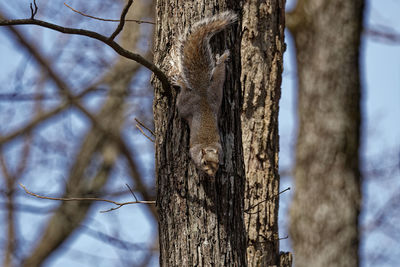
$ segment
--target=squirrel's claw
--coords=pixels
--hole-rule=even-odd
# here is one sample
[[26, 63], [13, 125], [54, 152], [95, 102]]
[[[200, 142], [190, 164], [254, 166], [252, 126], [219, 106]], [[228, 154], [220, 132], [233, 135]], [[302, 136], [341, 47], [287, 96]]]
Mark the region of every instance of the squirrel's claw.
[[223, 54], [220, 56], [218, 53], [216, 56], [216, 63], [217, 65], [223, 62], [227, 62], [228, 61], [230, 56], [230, 52], [229, 50], [225, 50]]

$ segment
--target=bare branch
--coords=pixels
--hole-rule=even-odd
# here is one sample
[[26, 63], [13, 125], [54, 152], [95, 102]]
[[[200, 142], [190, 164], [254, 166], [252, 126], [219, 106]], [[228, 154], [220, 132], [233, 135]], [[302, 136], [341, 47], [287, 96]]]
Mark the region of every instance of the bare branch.
[[122, 31], [123, 27], [124, 27], [126, 14], [128, 13], [129, 9], [133, 2], [133, 0], [128, 0], [128, 1], [121, 14], [120, 20], [119, 24], [116, 29], [109, 38], [109, 40], [111, 40], [115, 39], [116, 36]]
[[[69, 4], [64, 3], [64, 5], [71, 9], [73, 11], [83, 16], [98, 20], [102, 21], [111, 22], [119, 22], [122, 20], [110, 19], [106, 19], [89, 15], [75, 9], [68, 5]], [[134, 22], [140, 24], [150, 24], [154, 25], [156, 23], [149, 21], [140, 20], [130, 19], [125, 19], [125, 22]]]
[[139, 124], [136, 124], [136, 128], [139, 129], [140, 132], [148, 139], [152, 142], [154, 143], [156, 141], [147, 135], [145, 133], [141, 127], [145, 128], [147, 130], [154, 136], [155, 136], [154, 132], [146, 126], [136, 118], [135, 117], [135, 121]]
[[154, 143], [156, 141], [154, 140], [144, 133], [143, 129], [137, 124], [136, 125], [136, 126], [142, 134], [152, 142]]
[[274, 198], [287, 191], [291, 189], [290, 187], [287, 188], [277, 194], [267, 198], [267, 199], [261, 201], [256, 204], [253, 205], [248, 208], [249, 209], [244, 210], [245, 213], [252, 214], [248, 212], [250, 211], [250, 210], [258, 206], [263, 203], [268, 201]]
[[[120, 55], [133, 60], [137, 62], [152, 71], [155, 75], [161, 82], [166, 95], [170, 95], [170, 85], [167, 77], [157, 66], [140, 55], [129, 51], [121, 47], [118, 43], [113, 40], [109, 40], [109, 38], [96, 32], [91, 31], [87, 30], [64, 27], [54, 24], [39, 20], [33, 19], [20, 19], [12, 20], [4, 19], [4, 17], [0, 12], [0, 26], [25, 25], [36, 25], [63, 33], [68, 34], [72, 34], [86, 36], [100, 41], [106, 44], [112, 48]], [[11, 26], [10, 29], [15, 33], [15, 28], [14, 30]]]
[[30, 4], [31, 16], [31, 17], [32, 21], [37, 13], [38, 9], [37, 3], [36, 5], [36, 0], [33, 1], [34, 5], [34, 9], [31, 2]]
[[127, 183], [126, 185], [127, 187], [135, 199], [135, 201], [139, 201], [138, 200], [135, 194], [131, 188]]
[[381, 26], [379, 28], [375, 26], [370, 28], [364, 29], [364, 33], [368, 36], [380, 41], [383, 41], [390, 44], [400, 44], [400, 33], [396, 32], [395, 30], [388, 27]]
[[[0, 138], [0, 145], [1, 145], [14, 139], [22, 135], [27, 133], [37, 126], [45, 121], [50, 118], [60, 113], [68, 107], [69, 107], [70, 103], [66, 102], [61, 104], [57, 107], [45, 113], [42, 113], [38, 115], [28, 123], [28, 124], [12, 133], [8, 134], [7, 136], [1, 137]], [[89, 87], [76, 96], [74, 96], [71, 98], [77, 100], [81, 98], [91, 91], [92, 91], [94, 87]]]
[[147, 130], [154, 136], [155, 136], [155, 133], [148, 127], [141, 122], [136, 118], [135, 117], [135, 121], [141, 126]]
[[118, 202], [111, 200], [99, 198], [87, 197], [82, 197], [84, 198], [78, 197], [67, 198], [59, 197], [52, 197], [42, 196], [34, 193], [30, 191], [21, 183], [18, 184], [23, 188], [26, 193], [32, 196], [42, 199], [52, 200], [65, 201], [91, 201], [89, 202], [95, 201], [106, 202], [111, 203], [117, 206], [117, 207], [104, 211], [100, 211], [102, 212], [106, 212], [118, 209], [122, 207], [123, 206], [133, 204], [155, 204], [155, 201], [140, 201], [122, 202]]

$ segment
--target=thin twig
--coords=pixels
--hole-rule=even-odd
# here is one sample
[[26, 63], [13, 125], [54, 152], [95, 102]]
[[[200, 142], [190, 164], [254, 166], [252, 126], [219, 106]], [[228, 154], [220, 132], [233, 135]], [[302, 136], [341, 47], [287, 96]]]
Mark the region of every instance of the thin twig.
[[[102, 21], [111, 22], [120, 22], [120, 20], [118, 19], [106, 19], [89, 15], [75, 9], [68, 5], [69, 4], [64, 3], [64, 5], [73, 11], [83, 16], [98, 20]], [[137, 20], [133, 19], [125, 19], [125, 22], [134, 22], [140, 24], [144, 23], [145, 24], [150, 24], [155, 25], [155, 23], [150, 21]]]
[[249, 207], [248, 209], [244, 210], [245, 213], [249, 213], [248, 211], [258, 206], [263, 203], [268, 201], [274, 198], [287, 191], [291, 189], [289, 186], [287, 189], [286, 187], [286, 189], [282, 191], [277, 194], [267, 198], [267, 199], [261, 201], [256, 204], [253, 204], [255, 205]]
[[152, 142], [154, 143], [156, 141], [154, 140], [147, 135], [145, 133], [141, 127], [137, 124], [136, 123], [136, 128], [138, 128], [141, 133]]
[[283, 240], [288, 239], [288, 234], [287, 236], [279, 238], [277, 239], [279, 240]]
[[73, 197], [69, 198], [57, 197], [52, 197], [42, 196], [34, 193], [30, 191], [21, 183], [18, 184], [23, 188], [26, 193], [35, 197], [42, 199], [54, 200], [63, 201], [98, 201], [111, 203], [117, 206], [117, 207], [104, 211], [100, 211], [103, 212], [107, 212], [113, 210], [119, 209], [123, 206], [133, 204], [155, 204], [155, 201], [140, 201], [122, 202], [118, 202], [111, 200], [99, 198], [87, 197]]
[[122, 31], [123, 27], [124, 27], [126, 14], [128, 13], [129, 9], [133, 2], [133, 0], [129, 0], [123, 10], [121, 14], [120, 21], [116, 29], [109, 38], [109, 40], [114, 40], [117, 35]]
[[369, 36], [378, 40], [385, 41], [390, 44], [399, 44], [400, 42], [400, 34], [391, 29], [390, 29], [366, 28], [368, 29], [364, 29], [365, 35], [366, 33], [368, 37]]
[[138, 200], [135, 194], [131, 188], [127, 183], [126, 185], [127, 187], [135, 199], [135, 201], [139, 201]]
[[154, 130], [153, 132], [149, 127], [148, 127], [141, 122], [136, 118], [135, 117], [135, 121], [141, 126], [147, 130], [154, 136], [155, 136]]
[[266, 241], [256, 241], [253, 243], [259, 244], [263, 244], [268, 243], [272, 240], [281, 240], [288, 239], [288, 236], [282, 237], [274, 237], [272, 236], [269, 238], [264, 235], [260, 234], [258, 235], [261, 237]]
[[34, 9], [31, 2], [30, 4], [31, 16], [31, 17], [32, 21], [37, 13], [38, 9], [37, 3], [36, 5], [36, 0], [33, 1], [34, 5]]

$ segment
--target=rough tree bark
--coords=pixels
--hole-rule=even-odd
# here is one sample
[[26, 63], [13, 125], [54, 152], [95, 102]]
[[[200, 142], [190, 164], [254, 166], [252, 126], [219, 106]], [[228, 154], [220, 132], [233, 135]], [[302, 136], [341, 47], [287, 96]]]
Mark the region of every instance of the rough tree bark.
[[[278, 158], [279, 148], [278, 121], [279, 101], [281, 93], [281, 76], [283, 68], [283, 53], [285, 49], [284, 37], [285, 1], [281, 0], [277, 1], [273, 0], [262, 1], [258, 0], [249, 0], [244, 2], [243, 13], [241, 52], [241, 77], [243, 96], [243, 108], [241, 116], [245, 171], [246, 171], [245, 208], [244, 218], [248, 237], [247, 257], [249, 266], [280, 266], [278, 228], [279, 188]], [[288, 253], [281, 256], [291, 258]]]
[[[278, 171], [278, 153], [279, 147], [277, 119], [282, 67], [282, 56], [284, 49], [284, 1], [270, 1], [247, 1], [243, 7], [243, 25], [236, 25], [212, 39], [213, 47], [217, 53], [232, 47], [232, 51], [225, 88], [220, 124], [224, 153], [224, 163], [219, 171], [215, 180], [199, 175], [188, 157], [188, 143], [189, 139], [187, 126], [177, 115], [175, 104], [177, 91], [173, 91], [171, 96], [165, 95], [156, 82], [154, 109], [156, 135], [156, 168], [160, 239], [160, 266], [247, 266], [246, 257], [250, 266], [291, 266], [291, 254], [279, 255], [278, 230], [277, 226], [279, 178]], [[228, 9], [238, 11], [238, 2], [226, 1], [194, 2], [178, 1], [173, 3], [163, 0], [157, 2], [157, 23], [155, 35], [155, 63], [160, 66], [167, 66], [169, 50], [174, 40], [184, 28], [201, 18]], [[245, 178], [242, 147], [245, 152], [247, 182]], [[243, 209], [243, 201], [246, 188], [246, 214]], [[244, 96], [239, 93], [240, 79], [241, 79]], [[246, 239], [251, 243], [246, 254]], [[246, 229], [243, 223], [243, 215], [246, 220]], [[240, 44], [240, 33], [244, 34]], [[243, 113], [239, 116], [243, 104]]]
[[[239, 42], [240, 27], [236, 24], [211, 39], [215, 52], [221, 54], [226, 49], [231, 49], [231, 61], [228, 66], [219, 126], [223, 145], [224, 161], [214, 179], [199, 174], [188, 156], [189, 133], [187, 124], [178, 117], [175, 104], [177, 91], [173, 90], [171, 96], [164, 95], [157, 81], [155, 85], [154, 113], [156, 136], [156, 154], [157, 204], [159, 213], [160, 257], [160, 266], [246, 266], [246, 241], [243, 220], [244, 173], [240, 123], [240, 71]], [[174, 1], [158, 0], [156, 13], [157, 21], [155, 36], [155, 63], [166, 70], [168, 57], [166, 57], [174, 39], [188, 26], [202, 18], [226, 10], [238, 11], [238, 1]]]
[[349, 1], [345, 0], [330, 1], [308, 0], [299, 0], [296, 9], [287, 16], [287, 24], [294, 37], [296, 47], [299, 85], [298, 95], [299, 129], [297, 145], [295, 175], [295, 192], [291, 212], [290, 234], [293, 242], [296, 266], [355, 266], [359, 265], [358, 254], [358, 218], [361, 200], [359, 162], [360, 95], [359, 50], [364, 1], [360, 0]]

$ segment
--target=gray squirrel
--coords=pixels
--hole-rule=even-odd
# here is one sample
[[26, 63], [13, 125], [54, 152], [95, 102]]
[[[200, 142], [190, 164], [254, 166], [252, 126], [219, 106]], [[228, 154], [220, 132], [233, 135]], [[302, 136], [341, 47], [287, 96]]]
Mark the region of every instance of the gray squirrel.
[[181, 88], [177, 98], [178, 115], [188, 122], [190, 130], [190, 156], [198, 169], [213, 177], [215, 176], [222, 158], [222, 149], [218, 127], [218, 114], [222, 102], [223, 88], [225, 77], [225, 63], [229, 58], [230, 53], [227, 49], [221, 56], [216, 55], [216, 62], [214, 59], [210, 47], [209, 42], [212, 36], [219, 32], [237, 20], [237, 15], [229, 10], [224, 12], [201, 20], [196, 23], [181, 36], [172, 49], [171, 54], [171, 66], [169, 74], [172, 78], [172, 84]]

